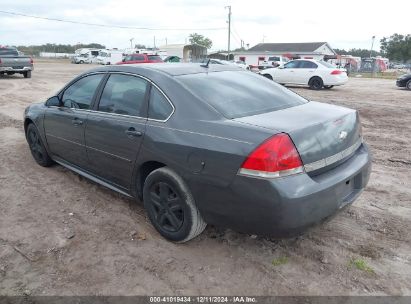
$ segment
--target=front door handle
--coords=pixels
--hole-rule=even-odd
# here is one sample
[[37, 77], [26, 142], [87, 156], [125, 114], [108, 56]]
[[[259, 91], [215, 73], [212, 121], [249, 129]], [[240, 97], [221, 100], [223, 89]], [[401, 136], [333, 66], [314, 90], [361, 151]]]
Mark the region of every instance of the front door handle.
[[74, 126], [79, 126], [83, 124], [83, 121], [77, 118], [75, 118], [71, 121]]
[[140, 131], [138, 131], [134, 128], [132, 127], [128, 129], [124, 132], [129, 136], [133, 136], [138, 137], [142, 136], [143, 133]]

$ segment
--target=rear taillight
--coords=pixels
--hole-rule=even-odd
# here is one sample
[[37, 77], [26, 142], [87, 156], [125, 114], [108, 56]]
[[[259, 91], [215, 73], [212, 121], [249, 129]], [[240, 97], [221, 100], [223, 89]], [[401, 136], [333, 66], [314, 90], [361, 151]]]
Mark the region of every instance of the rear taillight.
[[303, 172], [303, 166], [298, 152], [290, 138], [287, 134], [281, 133], [270, 138], [257, 147], [247, 158], [242, 165], [238, 174], [256, 177], [267, 178], [272, 178], [286, 176]]
[[342, 71], [340, 70], [333, 70], [331, 73], [331, 75], [337, 75], [342, 74]]

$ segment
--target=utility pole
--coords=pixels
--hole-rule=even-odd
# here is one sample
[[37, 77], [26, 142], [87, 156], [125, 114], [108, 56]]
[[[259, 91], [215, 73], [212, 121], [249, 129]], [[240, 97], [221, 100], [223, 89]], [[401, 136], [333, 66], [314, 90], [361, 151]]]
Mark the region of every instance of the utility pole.
[[375, 36], [372, 36], [372, 43], [370, 51], [370, 59], [372, 56], [373, 46], [374, 44]]
[[228, 16], [228, 59], [226, 60], [230, 60], [230, 40], [231, 36], [230, 38], [231, 30], [231, 6], [225, 6], [226, 9], [227, 7], [229, 11]]
[[130, 38], [129, 41], [130, 39], [130, 45], [133, 50], [133, 42], [134, 38]]
[[156, 39], [154, 35], [154, 45], [153, 50], [157, 49], [156, 48]]

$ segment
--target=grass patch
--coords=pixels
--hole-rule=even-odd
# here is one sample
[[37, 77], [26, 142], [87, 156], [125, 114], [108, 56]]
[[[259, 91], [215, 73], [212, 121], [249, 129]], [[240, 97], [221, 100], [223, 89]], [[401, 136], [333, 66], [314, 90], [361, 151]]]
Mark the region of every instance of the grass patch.
[[288, 258], [286, 257], [281, 257], [273, 259], [271, 263], [272, 263], [273, 266], [278, 266], [283, 265], [288, 263]]
[[379, 72], [375, 73], [367, 72], [357, 73], [353, 72], [348, 76], [355, 78], [359, 76], [357, 75], [361, 75], [361, 78], [371, 78], [388, 79], [392, 79], [392, 80], [396, 79], [400, 76], [406, 74], [406, 72]]
[[373, 274], [375, 274], [375, 272], [373, 268], [367, 265], [366, 261], [358, 258], [359, 259], [354, 259], [350, 260], [349, 265], [350, 267], [354, 267], [358, 269], [359, 270], [367, 272]]

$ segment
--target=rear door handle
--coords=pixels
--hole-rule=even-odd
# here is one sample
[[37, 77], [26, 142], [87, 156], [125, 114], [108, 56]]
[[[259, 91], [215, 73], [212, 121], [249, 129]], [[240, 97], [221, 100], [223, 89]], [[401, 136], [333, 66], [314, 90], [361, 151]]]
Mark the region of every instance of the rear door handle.
[[142, 136], [143, 133], [140, 131], [138, 131], [134, 128], [132, 127], [128, 129], [124, 132], [129, 136], [133, 136], [138, 137]]
[[73, 125], [78, 126], [82, 125], [83, 123], [83, 121], [77, 118], [75, 118], [71, 121]]

